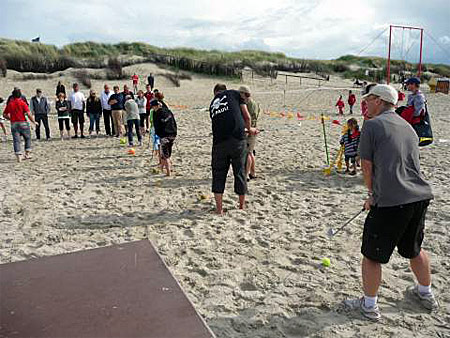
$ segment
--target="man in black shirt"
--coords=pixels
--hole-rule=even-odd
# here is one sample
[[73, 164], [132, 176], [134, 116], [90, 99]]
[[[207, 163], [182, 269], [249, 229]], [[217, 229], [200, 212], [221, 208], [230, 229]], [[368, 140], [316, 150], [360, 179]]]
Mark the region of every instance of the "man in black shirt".
[[230, 164], [231, 163], [235, 180], [234, 185], [235, 193], [239, 195], [239, 209], [245, 209], [245, 195], [247, 191], [245, 172], [246, 146], [245, 128], [250, 135], [256, 135], [259, 130], [250, 126], [250, 116], [246, 105], [239, 92], [235, 90], [228, 90], [224, 84], [217, 84], [214, 88], [214, 98], [211, 103], [209, 109], [212, 122], [213, 139], [212, 156], [212, 192], [214, 193], [216, 204], [216, 213], [223, 214], [222, 201], [226, 179]]

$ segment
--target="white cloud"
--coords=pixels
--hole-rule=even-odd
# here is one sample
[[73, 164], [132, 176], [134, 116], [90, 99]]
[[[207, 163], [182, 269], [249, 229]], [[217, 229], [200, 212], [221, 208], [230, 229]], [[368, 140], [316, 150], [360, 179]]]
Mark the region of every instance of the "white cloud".
[[[61, 45], [73, 42], [90, 40], [102, 42], [141, 41], [163, 47], [183, 46], [196, 48], [230, 50], [243, 49], [262, 49], [270, 51], [281, 51], [290, 56], [310, 58], [333, 58], [345, 54], [356, 54], [390, 23], [425, 26], [428, 33], [432, 31], [441, 37], [439, 41], [444, 45], [450, 44], [448, 21], [445, 8], [450, 9], [449, 0], [430, 0], [425, 4], [418, 0], [412, 0], [405, 6], [386, 0], [355, 1], [351, 0], [271, 0], [229, 0], [225, 2], [206, 0], [167, 0], [160, 2], [154, 0], [146, 1], [87, 0], [69, 1], [45, 0], [2, 0], [2, 13], [5, 18], [0, 24], [0, 36], [28, 40], [40, 34], [43, 42]], [[372, 44], [362, 55], [386, 55], [387, 33]], [[441, 54], [425, 45], [425, 60], [444, 60]], [[29, 15], [36, 12], [40, 15]]]
[[439, 42], [445, 45], [450, 45], [450, 37], [446, 35], [444, 36], [443, 36], [439, 38]]

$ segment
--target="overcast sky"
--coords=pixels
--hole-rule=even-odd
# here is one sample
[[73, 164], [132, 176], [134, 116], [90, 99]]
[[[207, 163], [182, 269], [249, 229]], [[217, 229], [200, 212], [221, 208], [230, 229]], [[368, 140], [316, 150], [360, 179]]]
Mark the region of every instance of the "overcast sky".
[[[40, 36], [42, 42], [61, 46], [72, 42], [91, 41], [113, 43], [121, 41], [139, 41], [162, 47], [188, 47], [231, 51], [245, 49], [253, 49], [282, 52], [289, 56], [301, 58], [332, 59], [346, 54], [387, 56], [388, 30], [364, 51], [360, 53], [371, 41], [391, 24], [418, 26], [425, 28], [424, 62], [445, 63], [450, 64], [450, 0], [370, 0], [366, 1], [350, 0], [230, 0], [224, 1], [202, 0], [165, 0], [161, 1], [145, 0], [88, 0], [0, 0], [0, 37], [27, 40]], [[392, 58], [415, 62], [419, 61], [419, 32], [394, 30]]]

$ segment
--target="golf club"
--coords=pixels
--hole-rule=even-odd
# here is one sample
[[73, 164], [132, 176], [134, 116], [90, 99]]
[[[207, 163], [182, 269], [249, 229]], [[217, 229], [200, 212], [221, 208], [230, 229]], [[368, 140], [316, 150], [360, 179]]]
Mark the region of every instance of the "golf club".
[[333, 237], [334, 236], [340, 231], [344, 228], [352, 221], [356, 218], [363, 212], [365, 211], [365, 208], [362, 208], [359, 212], [350, 219], [347, 222], [337, 229], [330, 228], [327, 233], [329, 237]]

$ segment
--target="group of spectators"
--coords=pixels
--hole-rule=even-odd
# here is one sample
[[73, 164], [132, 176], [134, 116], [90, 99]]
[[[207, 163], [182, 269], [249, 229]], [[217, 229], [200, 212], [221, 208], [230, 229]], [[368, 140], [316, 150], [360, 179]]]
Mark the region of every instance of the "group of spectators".
[[[138, 139], [137, 145], [142, 146], [142, 136], [150, 132], [153, 145], [153, 151], [157, 153], [165, 167], [170, 167], [166, 160], [171, 152], [171, 146], [176, 135], [176, 123], [173, 115], [165, 102], [163, 93], [153, 88], [154, 78], [150, 73], [151, 83], [147, 84], [145, 92], [136, 88], [134, 94], [125, 84], [122, 92], [118, 86], [114, 86], [112, 93], [108, 84], [104, 84], [104, 90], [98, 96], [96, 90], [90, 89], [88, 98], [81, 92], [78, 83], [73, 83], [73, 91], [66, 98], [66, 87], [59, 81], [55, 93], [57, 98], [55, 105], [61, 141], [67, 138], [86, 138], [84, 131], [85, 113], [89, 120], [89, 137], [100, 133], [100, 119], [102, 115], [105, 127], [105, 133], [110, 136], [121, 137], [126, 133], [128, 137], [128, 146], [134, 147], [133, 134], [134, 130]], [[51, 130], [49, 122], [50, 100], [43, 94], [41, 89], [36, 89], [36, 95], [28, 101], [19, 88], [15, 88], [7, 101], [5, 110], [0, 121], [0, 125], [6, 138], [7, 133], [3, 119], [10, 119], [15, 153], [18, 160], [31, 158], [31, 129], [27, 119], [35, 126], [36, 139], [41, 140], [41, 124], [44, 128], [46, 141], [51, 139]], [[25, 138], [25, 154], [23, 154], [21, 147], [21, 137]], [[75, 133], [72, 137], [70, 121]], [[0, 104], [4, 100], [0, 98]], [[169, 142], [164, 138], [170, 138]], [[162, 142], [165, 146], [161, 147]]]

